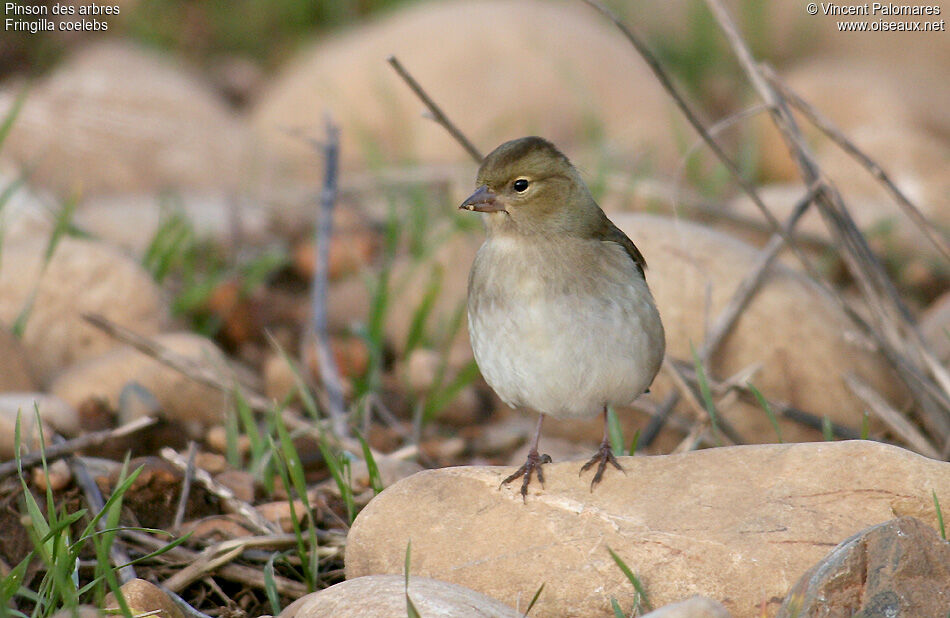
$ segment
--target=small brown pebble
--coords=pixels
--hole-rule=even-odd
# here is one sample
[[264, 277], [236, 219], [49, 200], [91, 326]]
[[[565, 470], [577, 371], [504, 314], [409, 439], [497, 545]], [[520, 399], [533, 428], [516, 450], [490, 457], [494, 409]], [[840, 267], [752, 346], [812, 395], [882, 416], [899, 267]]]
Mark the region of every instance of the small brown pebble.
[[38, 466], [33, 468], [32, 473], [33, 481], [36, 487], [41, 491], [45, 492], [48, 488], [54, 491], [61, 491], [71, 483], [72, 479], [72, 473], [68, 464], [63, 460], [57, 460], [48, 465], [48, 476], [43, 468]]

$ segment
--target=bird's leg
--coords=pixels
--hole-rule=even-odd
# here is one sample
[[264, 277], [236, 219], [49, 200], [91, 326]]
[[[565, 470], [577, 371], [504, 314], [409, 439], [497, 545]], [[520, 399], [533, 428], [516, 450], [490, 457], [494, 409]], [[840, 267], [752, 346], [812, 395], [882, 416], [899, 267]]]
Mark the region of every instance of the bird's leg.
[[553, 460], [547, 454], [539, 455], [538, 448], [541, 432], [542, 425], [545, 415], [540, 413], [535, 434], [525, 462], [517, 471], [502, 481], [501, 485], [507, 484], [520, 477], [523, 477], [522, 486], [520, 492], [526, 503], [527, 488], [530, 483], [532, 473], [536, 473], [538, 480], [543, 486], [544, 482], [542, 468], [542, 464], [549, 463]]
[[610, 444], [609, 435], [607, 409], [606, 404], [603, 411], [604, 429], [604, 433], [602, 441], [597, 453], [586, 463], [582, 467], [579, 474], [587, 470], [598, 462], [598, 467], [591, 483], [591, 492], [600, 481], [608, 463], [625, 473], [624, 469], [619, 463], [614, 455]]

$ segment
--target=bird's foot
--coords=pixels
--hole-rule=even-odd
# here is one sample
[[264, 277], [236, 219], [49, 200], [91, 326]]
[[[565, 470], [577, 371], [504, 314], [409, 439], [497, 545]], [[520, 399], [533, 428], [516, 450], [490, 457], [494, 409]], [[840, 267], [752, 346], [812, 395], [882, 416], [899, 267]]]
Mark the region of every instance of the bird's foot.
[[532, 474], [535, 473], [543, 488], [544, 481], [542, 465], [553, 461], [548, 454], [541, 455], [536, 451], [530, 451], [524, 464], [516, 471], [511, 475], [503, 480], [499, 487], [515, 480], [521, 476], [523, 479], [520, 492], [525, 503], [526, 501], [527, 489], [530, 483]]
[[627, 473], [619, 463], [614, 455], [610, 444], [605, 440], [600, 446], [597, 453], [586, 463], [581, 468], [579, 475], [586, 471], [598, 462], [597, 470], [591, 482], [591, 491], [593, 491], [594, 487], [600, 482], [607, 465], [609, 463], [622, 472]]

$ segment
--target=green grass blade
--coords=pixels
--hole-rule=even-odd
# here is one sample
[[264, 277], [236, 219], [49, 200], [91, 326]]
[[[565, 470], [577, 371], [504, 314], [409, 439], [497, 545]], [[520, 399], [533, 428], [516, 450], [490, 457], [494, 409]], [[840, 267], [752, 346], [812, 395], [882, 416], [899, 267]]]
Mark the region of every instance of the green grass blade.
[[710, 420], [712, 432], [717, 445], [721, 445], [720, 433], [717, 420], [718, 415], [703, 365], [694, 347], [690, 345], [695, 367], [697, 379], [704, 405], [708, 413]]
[[615, 598], [611, 597], [610, 602], [611, 600], [611, 606], [615, 618], [626, 618], [626, 617], [621, 608], [619, 604]]
[[545, 585], [543, 582], [533, 596], [528, 606], [524, 612], [522, 616], [526, 618], [539, 599], [541, 595]]
[[432, 269], [431, 274], [422, 298], [413, 314], [406, 342], [405, 353], [407, 355], [422, 342], [425, 332], [426, 323], [442, 289], [443, 269], [439, 264]]
[[641, 433], [639, 427], [635, 432], [630, 445], [628, 453], [630, 455], [635, 455], [638, 445]]
[[426, 400], [422, 417], [424, 423], [433, 420], [447, 405], [453, 401], [464, 388], [478, 377], [479, 371], [476, 362], [472, 359], [458, 371], [454, 378], [446, 385], [441, 387]]
[[751, 383], [747, 383], [746, 385], [765, 412], [777, 435], [779, 444], [784, 442], [778, 421], [773, 409], [767, 400], [759, 390]]
[[942, 538], [946, 541], [947, 539], [944, 521], [942, 512], [940, 504], [935, 490], [932, 488], [932, 493], [933, 499], [935, 506], [939, 529]]
[[870, 417], [868, 412], [864, 410], [863, 415], [860, 436], [862, 440], [868, 440], [870, 432]]
[[618, 417], [612, 406], [607, 406], [607, 426], [609, 439], [614, 452], [623, 456], [625, 439], [623, 435], [623, 431]]
[[829, 416], [826, 415], [822, 417], [822, 429], [823, 437], [825, 441], [834, 441], [834, 434], [833, 425], [831, 420]]
[[409, 586], [411, 551], [411, 539], [407, 542], [407, 546], [404, 563], [404, 583], [407, 608], [407, 618], [421, 618], [420, 614], [414, 605], [409, 595]]
[[643, 606], [648, 610], [653, 609], [645, 590], [641, 582], [633, 572], [620, 557], [607, 545], [608, 551], [615, 562], [627, 578], [632, 584], [637, 592], [641, 596]]
[[365, 438], [359, 432], [355, 432], [360, 443], [365, 463], [366, 463], [371, 488], [373, 489], [375, 495], [379, 494], [384, 489], [379, 469], [371, 450]]
[[280, 554], [273, 552], [266, 562], [263, 571], [265, 592], [272, 610], [272, 614], [276, 616], [281, 613], [280, 595], [276, 586], [274, 560]]
[[13, 104], [0, 123], [0, 147], [2, 147], [18, 116], [27, 97], [28, 90], [23, 89], [17, 96]]

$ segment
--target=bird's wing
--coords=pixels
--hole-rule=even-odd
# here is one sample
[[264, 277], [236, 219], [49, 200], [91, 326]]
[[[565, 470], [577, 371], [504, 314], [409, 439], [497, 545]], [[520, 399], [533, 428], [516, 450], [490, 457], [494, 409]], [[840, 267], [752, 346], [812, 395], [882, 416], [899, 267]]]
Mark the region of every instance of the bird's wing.
[[602, 231], [602, 240], [606, 242], [613, 242], [619, 244], [636, 264], [641, 275], [645, 277], [644, 272], [647, 266], [645, 259], [639, 250], [623, 231], [619, 229], [616, 225], [605, 216], [604, 221], [605, 225]]

